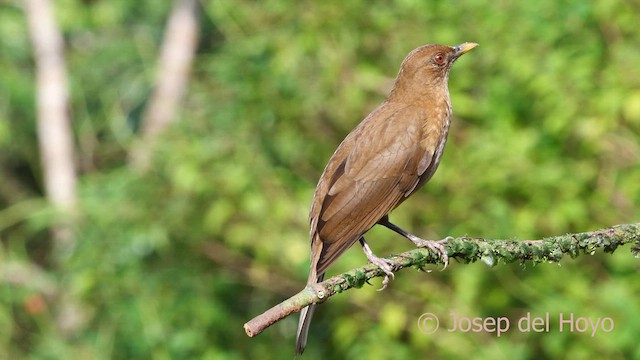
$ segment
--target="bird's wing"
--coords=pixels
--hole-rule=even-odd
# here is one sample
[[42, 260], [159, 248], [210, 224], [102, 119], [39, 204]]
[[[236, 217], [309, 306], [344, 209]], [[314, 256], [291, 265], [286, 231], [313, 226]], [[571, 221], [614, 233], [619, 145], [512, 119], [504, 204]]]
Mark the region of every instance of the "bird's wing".
[[[326, 195], [321, 198], [317, 192], [314, 202], [316, 218], [312, 218], [312, 232], [315, 224], [315, 231], [322, 243], [322, 248], [317, 265], [317, 274], [321, 273], [380, 219], [387, 214], [400, 202], [414, 190], [419, 181], [420, 176], [428, 166], [431, 159], [432, 149], [425, 149], [420, 142], [422, 129], [419, 121], [406, 121], [407, 113], [399, 112], [381, 121], [368, 123], [366, 128], [356, 129], [340, 146], [352, 150], [340, 157], [340, 147], [331, 160], [321, 182], [326, 181], [324, 185]], [[385, 136], [374, 136], [377, 142], [372, 142], [371, 135], [383, 131]], [[395, 118], [403, 117], [402, 125], [394, 122]], [[363, 132], [370, 136], [361, 136]], [[340, 161], [337, 165], [331, 161]], [[413, 116], [420, 115], [413, 112]]]

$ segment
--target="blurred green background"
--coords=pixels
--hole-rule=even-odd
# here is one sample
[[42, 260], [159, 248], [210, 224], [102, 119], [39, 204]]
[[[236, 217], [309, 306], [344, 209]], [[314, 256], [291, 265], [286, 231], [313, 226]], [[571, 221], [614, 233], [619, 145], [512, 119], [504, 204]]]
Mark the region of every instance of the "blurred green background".
[[[57, 217], [44, 199], [35, 121], [34, 55], [20, 1], [0, 0], [0, 275], [0, 359], [292, 359], [297, 315], [288, 318], [250, 339], [241, 328], [244, 322], [302, 289], [307, 278], [309, 245], [307, 215], [316, 181], [335, 147], [355, 125], [385, 98], [405, 54], [424, 43], [478, 42], [480, 46], [455, 64], [449, 82], [455, 117], [441, 167], [429, 184], [391, 215], [397, 223], [426, 238], [467, 235], [491, 238], [532, 239], [637, 221], [640, 204], [640, 1], [590, 1], [488, 2], [475, 0], [445, 1], [210, 1], [201, 3], [200, 42], [178, 123], [161, 136], [148, 173], [133, 173], [127, 163], [153, 83], [159, 49], [171, 3], [154, 1], [56, 0], [57, 19], [64, 35], [72, 91], [71, 108], [79, 170], [79, 218], [74, 228], [78, 246], [60, 265], [54, 265], [49, 229]], [[623, 247], [615, 253], [564, 259], [560, 264], [518, 265], [451, 264], [446, 272], [401, 271], [388, 289], [377, 293], [381, 281], [337, 296], [317, 309], [304, 358], [393, 359], [415, 358], [534, 359], [640, 359], [640, 280], [640, 263]], [[513, 329], [503, 335], [439, 331], [431, 336], [420, 333], [416, 324], [421, 313], [434, 312], [448, 328], [451, 310], [468, 317], [505, 316], [514, 321], [527, 314], [551, 317], [550, 332], [524, 333]], [[616, 327], [609, 333], [558, 331], [558, 316], [572, 313], [577, 317], [612, 318]], [[379, 256], [410, 250], [411, 244], [386, 229], [373, 229], [367, 239]], [[366, 263], [359, 245], [346, 253], [331, 270], [330, 274]], [[6, 274], [20, 274], [23, 264], [38, 265], [40, 283], [11, 281]], [[60, 315], [75, 320], [71, 329], [60, 328]]]

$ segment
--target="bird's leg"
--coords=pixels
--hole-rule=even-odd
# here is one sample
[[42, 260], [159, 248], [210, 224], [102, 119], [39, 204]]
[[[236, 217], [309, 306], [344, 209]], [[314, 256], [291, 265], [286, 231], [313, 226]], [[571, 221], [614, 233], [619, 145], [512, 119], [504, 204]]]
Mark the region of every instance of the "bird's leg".
[[375, 255], [365, 240], [363, 236], [359, 240], [363, 248], [365, 254], [368, 260], [373, 264], [377, 265], [386, 275], [382, 283], [383, 287], [377, 291], [381, 291], [385, 289], [389, 283], [390, 279], [394, 278], [393, 268], [392, 267], [393, 263], [391, 260], [384, 258], [380, 258]]
[[443, 270], [448, 266], [448, 255], [441, 242], [447, 240], [448, 238], [439, 241], [427, 240], [422, 239], [408, 232], [394, 224], [390, 222], [388, 216], [385, 216], [377, 223], [390, 229], [403, 236], [412, 242], [419, 247], [425, 247], [439, 254], [443, 261], [444, 265]]

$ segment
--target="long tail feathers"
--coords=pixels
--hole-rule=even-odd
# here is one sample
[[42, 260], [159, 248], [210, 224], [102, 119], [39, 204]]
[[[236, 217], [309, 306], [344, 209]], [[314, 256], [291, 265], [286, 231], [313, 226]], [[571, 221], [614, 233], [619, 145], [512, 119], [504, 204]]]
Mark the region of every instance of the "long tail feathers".
[[[310, 325], [313, 314], [317, 304], [313, 304], [301, 310], [296, 339], [296, 349], [295, 351], [296, 355], [301, 355], [304, 351], [307, 342], [307, 338]], [[315, 280], [316, 283], [323, 281], [324, 273], [314, 279], [310, 279], [311, 281]]]

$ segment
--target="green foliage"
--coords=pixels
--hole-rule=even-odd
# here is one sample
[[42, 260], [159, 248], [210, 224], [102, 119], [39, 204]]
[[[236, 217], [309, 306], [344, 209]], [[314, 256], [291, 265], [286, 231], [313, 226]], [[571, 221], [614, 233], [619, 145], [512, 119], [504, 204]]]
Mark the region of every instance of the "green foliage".
[[[35, 123], [33, 58], [24, 16], [18, 2], [0, 3], [0, 241], [0, 273], [7, 274], [6, 263], [36, 263], [42, 270], [42, 282], [55, 284], [55, 295], [3, 275], [0, 290], [0, 358], [131, 358], [276, 359], [292, 357], [296, 320], [292, 316], [252, 340], [242, 332], [242, 323], [298, 291], [304, 285], [308, 267], [308, 209], [316, 180], [339, 141], [386, 96], [404, 55], [421, 44], [478, 42], [481, 46], [461, 59], [451, 72], [450, 87], [455, 116], [442, 165], [427, 187], [392, 214], [394, 221], [429, 239], [456, 236], [531, 239], [637, 221], [640, 204], [640, 53], [636, 3], [601, 0], [556, 2], [413, 1], [373, 2], [203, 1], [200, 44], [179, 124], [161, 136], [150, 172], [140, 175], [127, 168], [127, 157], [154, 81], [154, 69], [170, 3], [153, 1], [64, 1], [54, 3], [65, 38], [72, 91], [71, 109], [81, 173], [79, 218], [75, 228], [77, 247], [60, 266], [52, 266], [48, 228], [54, 217], [43, 201]], [[317, 308], [305, 358], [480, 358], [640, 358], [637, 342], [640, 326], [638, 261], [623, 248], [610, 255], [582, 256], [556, 264], [487, 267], [483, 264], [453, 264], [444, 272], [405, 271], [382, 293], [378, 284], [339, 295]], [[419, 332], [416, 323], [422, 312], [432, 312], [445, 321], [451, 311], [470, 316], [542, 316], [548, 311], [553, 319], [550, 333], [508, 332], [499, 338], [490, 333], [440, 331], [430, 336]], [[559, 313], [596, 318], [609, 316], [616, 322], [612, 333], [589, 334], [555, 331]], [[367, 240], [379, 256], [409, 249], [394, 233], [374, 228]], [[336, 272], [364, 264], [366, 258], [354, 247], [330, 271]], [[64, 332], [58, 327], [67, 307], [74, 309], [75, 329]]]

